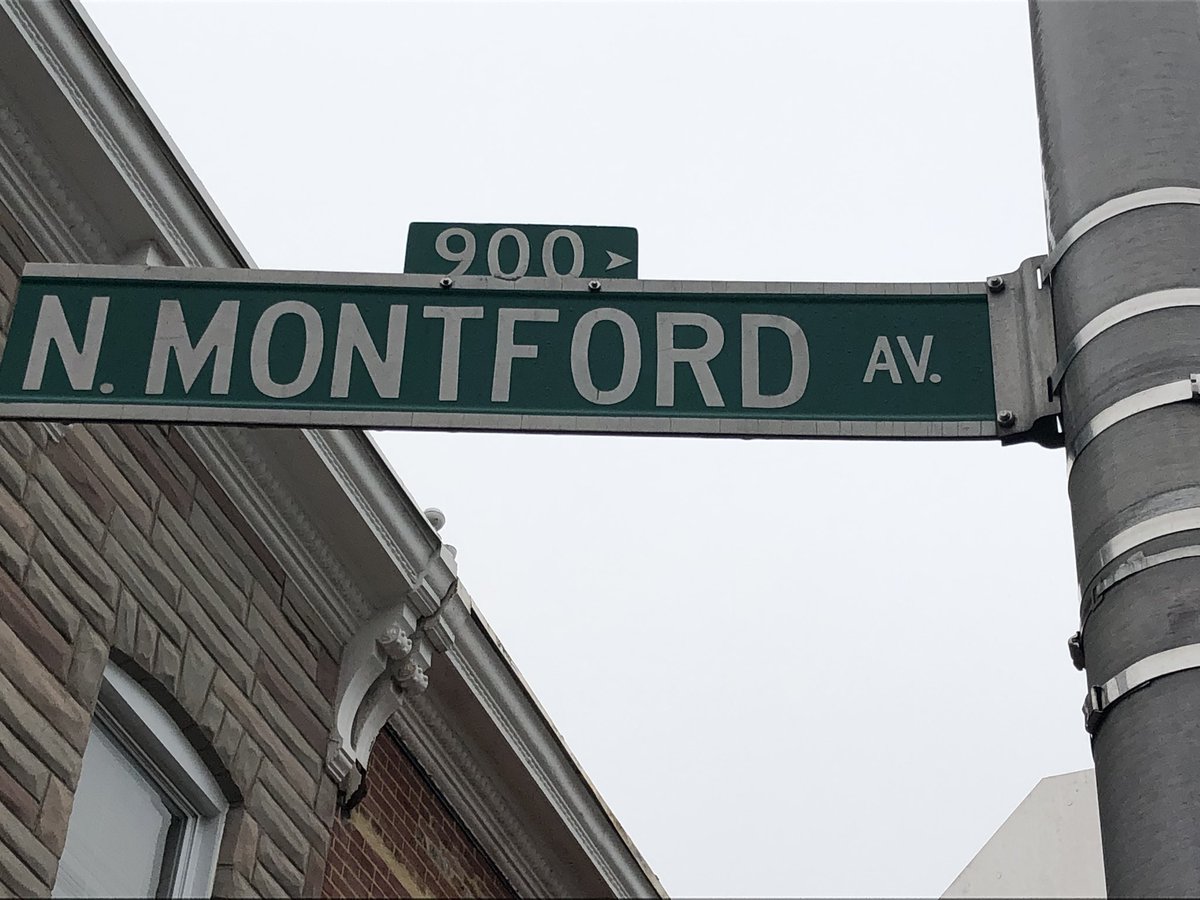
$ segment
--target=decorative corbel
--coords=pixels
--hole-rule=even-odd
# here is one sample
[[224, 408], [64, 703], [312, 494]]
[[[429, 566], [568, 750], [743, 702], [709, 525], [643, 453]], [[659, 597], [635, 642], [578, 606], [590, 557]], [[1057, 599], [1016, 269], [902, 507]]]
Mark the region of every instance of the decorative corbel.
[[417, 613], [404, 601], [396, 607], [383, 611], [365, 623], [345, 647], [335, 701], [335, 732], [330, 740], [325, 767], [338, 786], [340, 804], [345, 815], [365, 794], [365, 775], [371, 750], [380, 731], [392, 714], [398, 711], [405, 697], [423, 692], [428, 683], [427, 671], [432, 661], [433, 646], [420, 628]]
[[[448, 546], [436, 541], [427, 560], [415, 579], [415, 586], [394, 604], [376, 614], [359, 627], [343, 651], [334, 706], [335, 728], [327, 749], [326, 770], [338, 786], [340, 808], [345, 816], [365, 795], [368, 760], [378, 734], [390, 718], [400, 710], [406, 698], [420, 694], [428, 685], [428, 673], [434, 651], [445, 652], [452, 646], [455, 636], [445, 616], [446, 606], [456, 597], [469, 605], [470, 599], [458, 581], [453, 553]], [[444, 514], [432, 509], [425, 512], [427, 522], [436, 531], [445, 521]]]

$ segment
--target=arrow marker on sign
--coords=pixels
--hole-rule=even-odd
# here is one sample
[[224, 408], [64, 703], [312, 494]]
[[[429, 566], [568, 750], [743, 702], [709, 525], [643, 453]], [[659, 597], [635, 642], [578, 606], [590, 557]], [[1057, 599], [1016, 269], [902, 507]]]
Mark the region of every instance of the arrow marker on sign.
[[606, 271], [613, 269], [632, 262], [630, 258], [625, 257], [610, 250], [606, 250], [609, 257], [609, 262], [606, 267]]

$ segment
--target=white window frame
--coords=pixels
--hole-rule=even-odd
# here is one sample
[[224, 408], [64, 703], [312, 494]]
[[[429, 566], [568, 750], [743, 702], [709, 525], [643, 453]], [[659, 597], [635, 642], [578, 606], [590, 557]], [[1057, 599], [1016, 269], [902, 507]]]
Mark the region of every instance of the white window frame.
[[186, 819], [169, 893], [170, 897], [210, 897], [212, 892], [222, 831], [229, 804], [217, 780], [176, 723], [133, 677], [110, 660], [104, 671], [93, 727], [103, 727], [145, 772], [152, 781], [182, 812]]

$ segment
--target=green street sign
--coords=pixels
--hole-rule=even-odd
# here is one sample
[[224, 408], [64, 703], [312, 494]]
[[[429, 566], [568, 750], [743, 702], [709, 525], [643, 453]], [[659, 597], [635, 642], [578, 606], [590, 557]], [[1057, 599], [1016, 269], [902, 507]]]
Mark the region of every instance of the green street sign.
[[987, 292], [982, 284], [858, 285], [528, 279], [518, 283], [463, 275], [445, 288], [437, 276], [330, 274], [231, 270], [29, 265], [23, 275], [0, 367], [0, 416], [76, 420], [89, 419], [312, 426], [705, 435], [966, 438], [995, 436], [997, 414]]
[[409, 226], [404, 269], [405, 274], [474, 275], [513, 280], [526, 277], [636, 278], [638, 237], [635, 228], [599, 226], [513, 225], [415, 222]]

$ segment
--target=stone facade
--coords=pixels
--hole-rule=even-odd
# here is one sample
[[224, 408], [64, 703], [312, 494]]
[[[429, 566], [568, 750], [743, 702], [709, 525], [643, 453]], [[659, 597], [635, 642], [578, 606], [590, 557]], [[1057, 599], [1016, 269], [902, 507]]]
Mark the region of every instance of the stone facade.
[[[320, 645], [289, 604], [287, 578], [222, 490], [170, 427], [1, 423], [0, 428], [0, 589], [5, 610], [0, 631], [0, 881], [17, 896], [46, 896], [54, 879], [104, 665], [111, 652], [190, 733], [225, 786], [233, 807], [221, 850], [215, 892], [224, 895], [315, 895], [321, 886], [336, 798], [335, 785], [322, 771], [337, 671], [332, 651]], [[0, 309], [8, 321], [16, 271], [38, 256], [12, 215], [0, 210]]]

